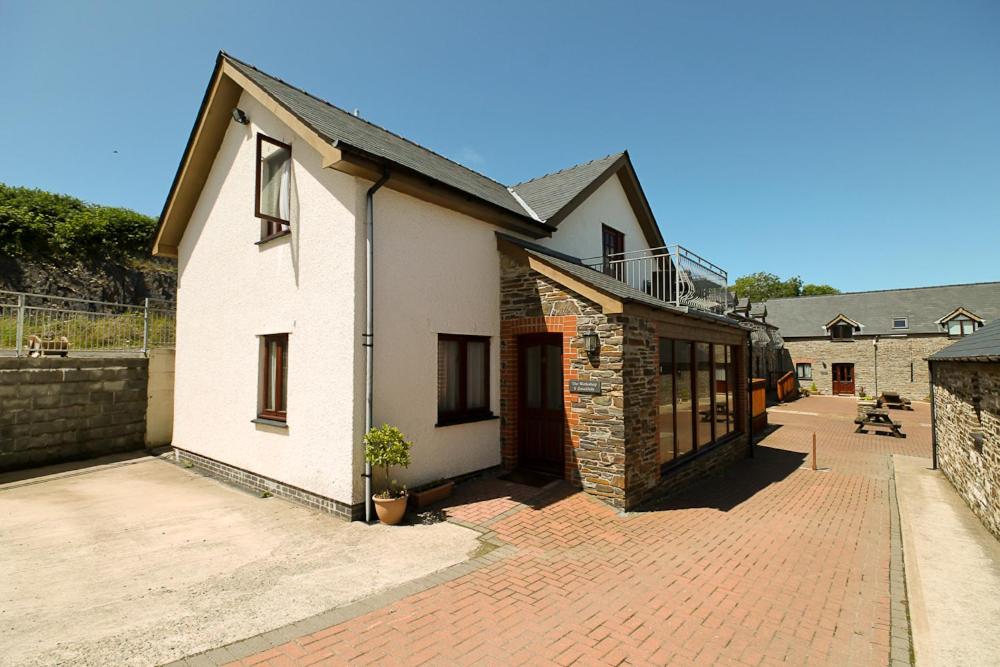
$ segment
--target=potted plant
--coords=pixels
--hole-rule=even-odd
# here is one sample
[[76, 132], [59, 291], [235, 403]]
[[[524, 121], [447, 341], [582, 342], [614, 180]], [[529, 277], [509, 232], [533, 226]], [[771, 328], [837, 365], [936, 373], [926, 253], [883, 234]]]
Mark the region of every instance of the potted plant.
[[412, 445], [396, 427], [384, 424], [380, 427], [372, 428], [364, 437], [365, 457], [372, 467], [382, 469], [385, 482], [384, 489], [373, 494], [376, 513], [380, 521], [389, 525], [397, 525], [402, 519], [407, 505], [407, 493], [405, 487], [398, 488], [396, 481], [390, 477], [390, 467], [395, 466], [408, 467], [410, 460], [409, 451]]

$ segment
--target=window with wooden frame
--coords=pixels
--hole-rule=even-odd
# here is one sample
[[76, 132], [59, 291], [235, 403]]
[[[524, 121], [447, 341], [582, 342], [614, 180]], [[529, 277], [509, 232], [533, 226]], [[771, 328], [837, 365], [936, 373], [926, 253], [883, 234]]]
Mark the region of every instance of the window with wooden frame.
[[621, 275], [623, 271], [623, 255], [625, 251], [625, 234], [605, 224], [602, 224], [602, 254], [605, 273], [621, 279]]
[[261, 221], [261, 240], [266, 240], [288, 233], [290, 229], [291, 165], [291, 146], [279, 141], [258, 133], [257, 138], [257, 156], [255, 206], [255, 214]]
[[852, 325], [843, 323], [833, 325], [829, 328], [831, 339], [837, 341], [846, 341], [853, 340], [854, 334], [854, 328]]
[[448, 334], [438, 334], [438, 426], [493, 418], [490, 408], [489, 381], [490, 337]]
[[260, 391], [258, 417], [264, 419], [279, 421], [286, 421], [287, 417], [288, 336], [287, 333], [261, 336]]
[[796, 377], [800, 380], [812, 380], [812, 364], [810, 363], [798, 362], [800, 363], [796, 363]]

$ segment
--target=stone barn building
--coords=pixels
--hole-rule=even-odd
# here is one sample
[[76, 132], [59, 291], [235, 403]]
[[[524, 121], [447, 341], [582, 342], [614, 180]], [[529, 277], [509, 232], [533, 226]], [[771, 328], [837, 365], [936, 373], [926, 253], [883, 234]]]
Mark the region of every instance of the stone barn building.
[[982, 283], [773, 299], [766, 302], [767, 322], [778, 327], [788, 355], [789, 370], [795, 370], [800, 387], [826, 394], [859, 395], [893, 391], [913, 400], [924, 400], [930, 395], [927, 357], [1000, 317], [1000, 282]]
[[929, 357], [933, 400], [933, 427], [935, 460], [942, 471], [986, 527], [1000, 540], [1000, 321], [995, 321], [972, 335], [934, 354]]

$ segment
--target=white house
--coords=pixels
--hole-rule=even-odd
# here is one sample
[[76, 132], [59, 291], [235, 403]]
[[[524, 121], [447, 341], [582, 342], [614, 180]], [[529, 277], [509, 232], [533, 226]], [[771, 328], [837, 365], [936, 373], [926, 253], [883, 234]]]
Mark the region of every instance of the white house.
[[221, 53], [160, 219], [153, 254], [179, 259], [174, 442], [178, 456], [215, 475], [358, 519], [366, 507], [362, 438], [369, 424], [392, 423], [414, 441], [413, 464], [397, 478], [412, 485], [497, 468], [529, 467], [564, 477], [623, 509], [746, 453], [746, 330], [725, 316], [725, 276], [717, 267], [681, 249], [669, 252], [626, 152], [507, 187]]

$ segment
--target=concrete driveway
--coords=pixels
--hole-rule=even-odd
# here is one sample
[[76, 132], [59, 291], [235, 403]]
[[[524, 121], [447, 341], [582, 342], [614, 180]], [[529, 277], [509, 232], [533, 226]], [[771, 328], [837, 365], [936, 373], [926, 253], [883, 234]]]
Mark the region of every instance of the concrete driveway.
[[158, 459], [147, 458], [0, 485], [0, 636], [4, 637], [0, 664], [155, 665], [286, 625], [464, 561], [480, 544], [476, 532], [451, 523], [393, 528], [350, 524], [276, 498], [261, 499]]

